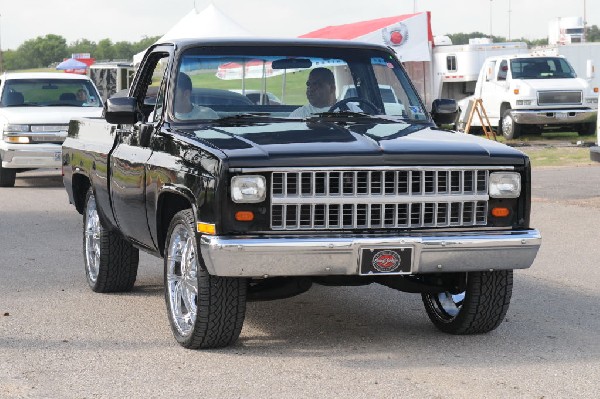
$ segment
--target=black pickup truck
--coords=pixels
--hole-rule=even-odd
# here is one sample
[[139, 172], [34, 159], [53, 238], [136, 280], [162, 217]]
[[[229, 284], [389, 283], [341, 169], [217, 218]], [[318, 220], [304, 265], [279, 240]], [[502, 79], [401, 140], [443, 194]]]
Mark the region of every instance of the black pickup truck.
[[177, 341], [186, 348], [212, 348], [233, 344], [241, 333], [247, 301], [285, 298], [305, 292], [314, 284], [351, 286], [378, 283], [405, 292], [421, 293], [427, 315], [439, 330], [453, 334], [486, 333], [496, 328], [505, 317], [512, 293], [513, 269], [530, 268], [542, 241], [539, 232], [530, 227], [530, 161], [523, 153], [494, 141], [438, 128], [455, 120], [457, 108], [452, 100], [435, 100], [429, 114], [392, 50], [381, 46], [340, 41], [290, 40], [214, 40], [180, 40], [153, 46], [148, 51], [127, 94], [106, 100], [104, 118], [72, 120], [62, 149], [64, 182], [70, 201], [83, 216], [83, 254], [87, 281], [95, 292], [129, 291], [135, 284], [140, 249], [164, 259], [165, 298], [170, 324]]

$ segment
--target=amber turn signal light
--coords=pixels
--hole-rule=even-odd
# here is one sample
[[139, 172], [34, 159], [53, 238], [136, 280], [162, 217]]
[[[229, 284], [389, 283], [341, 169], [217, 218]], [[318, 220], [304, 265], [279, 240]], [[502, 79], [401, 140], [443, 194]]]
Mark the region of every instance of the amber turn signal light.
[[517, 95], [519, 94], [519, 89], [514, 89], [514, 94]]
[[254, 213], [251, 211], [239, 211], [235, 213], [235, 218], [237, 221], [241, 221], [246, 222], [254, 220]]
[[499, 217], [497, 218], [505, 217], [509, 216], [510, 212], [508, 208], [500, 207], [494, 207], [496, 208], [492, 208], [491, 213], [494, 217]]

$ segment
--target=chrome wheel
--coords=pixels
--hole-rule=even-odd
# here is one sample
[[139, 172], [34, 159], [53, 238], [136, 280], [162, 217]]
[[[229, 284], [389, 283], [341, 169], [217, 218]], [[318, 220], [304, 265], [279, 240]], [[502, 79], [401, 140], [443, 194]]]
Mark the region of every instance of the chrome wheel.
[[197, 277], [198, 267], [195, 244], [195, 239], [185, 225], [180, 224], [175, 227], [169, 242], [166, 265], [167, 294], [170, 306], [168, 308], [171, 314], [171, 318], [180, 335], [184, 336], [189, 336], [193, 331], [197, 315], [198, 281]]
[[89, 280], [93, 283], [97, 281], [100, 265], [100, 258], [101, 252], [100, 248], [101, 240], [101, 226], [94, 195], [89, 195], [86, 207], [85, 230], [85, 251], [87, 271]]
[[514, 123], [512, 117], [508, 114], [507, 114], [503, 117], [502, 124], [502, 133], [505, 137], [509, 136], [513, 137], [514, 127]]
[[440, 293], [423, 293], [422, 297], [426, 311], [430, 319], [439, 330], [452, 334], [471, 334], [486, 333], [495, 329], [503, 320], [508, 309], [512, 292], [513, 275], [512, 270], [501, 270], [492, 272], [472, 272], [465, 274], [459, 274], [447, 281], [457, 291], [448, 291]]
[[436, 295], [432, 295], [432, 304], [437, 313], [439, 317], [443, 320], [449, 321], [453, 319], [460, 313], [465, 297], [465, 292], [457, 294], [452, 294], [448, 292], [444, 292]]

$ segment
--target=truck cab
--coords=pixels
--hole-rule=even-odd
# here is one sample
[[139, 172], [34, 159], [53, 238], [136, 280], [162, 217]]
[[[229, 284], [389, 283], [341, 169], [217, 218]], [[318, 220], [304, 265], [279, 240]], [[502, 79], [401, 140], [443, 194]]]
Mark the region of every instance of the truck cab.
[[[558, 56], [544, 56], [514, 55], [488, 58], [480, 72], [476, 86], [474, 95], [460, 102], [462, 112], [460, 121], [466, 121], [469, 100], [480, 98], [490, 121], [506, 139], [516, 138], [527, 130], [538, 132], [547, 129], [576, 131], [582, 135], [593, 135], [595, 131], [598, 102], [597, 96], [598, 88], [591, 87], [588, 80], [578, 77], [566, 58]], [[480, 126], [480, 121], [473, 117], [472, 126]]]

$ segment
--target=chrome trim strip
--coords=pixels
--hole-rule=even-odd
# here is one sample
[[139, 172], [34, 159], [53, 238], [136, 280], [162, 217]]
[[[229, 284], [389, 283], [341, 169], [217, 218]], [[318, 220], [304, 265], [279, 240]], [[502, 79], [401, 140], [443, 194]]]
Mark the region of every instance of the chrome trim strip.
[[235, 173], [266, 172], [286, 172], [311, 171], [315, 172], [332, 171], [392, 171], [396, 170], [411, 171], [446, 171], [469, 170], [515, 170], [514, 166], [371, 166], [373, 167], [367, 166], [363, 167], [296, 167], [246, 168], [229, 168], [229, 172]]
[[362, 195], [346, 196], [313, 196], [309, 197], [305, 196], [301, 197], [295, 196], [282, 197], [274, 196], [271, 201], [272, 204], [287, 204], [291, 205], [312, 204], [334, 204], [338, 205], [351, 204], [401, 204], [429, 202], [434, 203], [467, 202], [478, 201], [489, 201], [489, 195], [477, 195], [472, 195], [391, 195], [369, 196]]
[[377, 248], [412, 247], [414, 256], [411, 274], [449, 272], [468, 272], [530, 268], [542, 243], [539, 231], [533, 229], [520, 231], [484, 231], [465, 233], [428, 234], [405, 236], [338, 235], [334, 236], [321, 235], [309, 236], [298, 235], [276, 236], [201, 236], [199, 241], [203, 260], [209, 273], [218, 276], [247, 277], [297, 276], [341, 275], [359, 275], [360, 250], [364, 247]]

